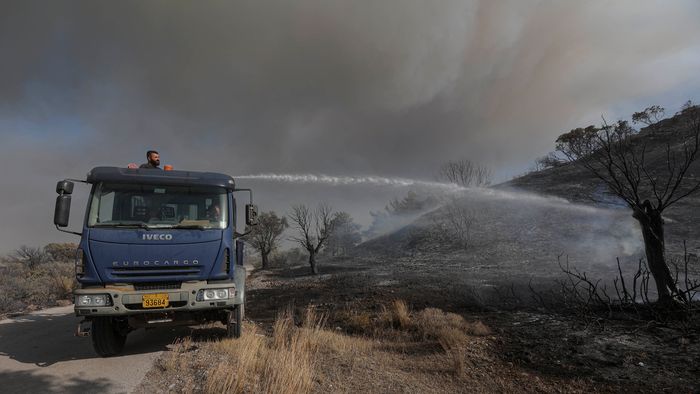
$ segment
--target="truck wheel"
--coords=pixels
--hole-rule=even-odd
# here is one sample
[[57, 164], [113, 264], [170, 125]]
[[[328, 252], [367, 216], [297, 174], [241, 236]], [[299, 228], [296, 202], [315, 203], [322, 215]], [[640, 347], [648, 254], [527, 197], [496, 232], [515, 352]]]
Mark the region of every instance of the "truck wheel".
[[91, 332], [93, 347], [96, 353], [102, 357], [109, 357], [119, 354], [123, 349], [127, 335], [120, 328], [118, 324], [113, 318], [107, 317], [97, 317], [92, 319], [92, 328]]
[[244, 304], [237, 304], [234, 308], [229, 314], [227, 328], [227, 337], [232, 338], [240, 338], [242, 331], [242, 326], [244, 315]]

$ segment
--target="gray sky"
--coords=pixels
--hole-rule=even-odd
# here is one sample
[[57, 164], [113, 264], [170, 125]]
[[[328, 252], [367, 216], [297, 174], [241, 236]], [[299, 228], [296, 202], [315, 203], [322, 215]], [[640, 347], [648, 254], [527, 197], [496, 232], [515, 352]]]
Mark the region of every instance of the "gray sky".
[[[614, 119], [653, 104], [667, 106], [672, 114], [686, 99], [700, 99], [700, 1], [524, 1], [410, 1], [126, 1], [3, 1], [0, 9], [0, 164], [2, 168], [0, 254], [20, 245], [72, 240], [51, 227], [55, 181], [64, 177], [83, 177], [90, 167], [141, 162], [146, 148], [158, 148], [164, 161], [180, 169], [211, 170], [237, 175], [266, 172], [397, 176], [430, 179], [445, 159], [464, 157], [490, 166], [501, 180], [527, 170], [536, 157], [549, 151], [556, 136], [574, 127], [597, 122], [602, 113]], [[335, 188], [249, 182], [239, 184], [258, 188], [261, 208], [285, 212], [291, 203], [327, 200], [340, 209], [347, 209], [366, 225], [369, 210], [379, 210], [387, 199], [407, 191], [383, 188]], [[79, 223], [83, 208], [79, 198], [73, 206], [73, 218]]]

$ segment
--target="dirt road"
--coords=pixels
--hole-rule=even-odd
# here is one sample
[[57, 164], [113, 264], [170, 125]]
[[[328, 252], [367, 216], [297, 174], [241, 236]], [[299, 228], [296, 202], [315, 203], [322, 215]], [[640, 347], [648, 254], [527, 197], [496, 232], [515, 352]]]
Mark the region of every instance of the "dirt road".
[[149, 331], [139, 330], [129, 334], [123, 356], [109, 358], [100, 358], [92, 350], [90, 338], [80, 338], [73, 335], [78, 320], [73, 314], [73, 306], [48, 309], [26, 315], [0, 321], [0, 390], [4, 393], [126, 393], [136, 387], [151, 368], [153, 361], [186, 329], [161, 329]]

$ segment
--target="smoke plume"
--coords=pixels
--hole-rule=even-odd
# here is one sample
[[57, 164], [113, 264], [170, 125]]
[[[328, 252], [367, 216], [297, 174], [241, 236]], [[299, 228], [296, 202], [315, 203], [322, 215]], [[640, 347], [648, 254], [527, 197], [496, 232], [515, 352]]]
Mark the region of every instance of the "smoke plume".
[[[694, 0], [658, 1], [445, 0], [441, 1], [389, 0], [362, 2], [328, 0], [148, 1], [125, 0], [120, 2], [7, 0], [0, 13], [0, 161], [3, 169], [2, 222], [14, 224], [0, 228], [0, 249], [68, 239], [51, 227], [55, 180], [81, 176], [94, 166], [143, 161], [146, 149], [160, 150], [162, 162], [181, 169], [229, 172], [236, 174], [287, 173], [376, 174], [386, 178], [431, 179], [444, 161], [464, 157], [492, 168], [500, 180], [526, 170], [536, 157], [547, 153], [557, 135], [574, 127], [597, 122], [602, 112], [614, 119], [651, 104], [661, 104], [673, 110], [689, 98], [700, 98], [700, 3]], [[278, 183], [274, 188], [262, 185], [259, 194], [267, 210], [286, 211], [291, 201], [327, 200], [357, 216], [382, 206], [377, 195], [358, 202], [352, 190], [333, 191]], [[73, 216], [81, 216], [82, 207], [74, 206]]]

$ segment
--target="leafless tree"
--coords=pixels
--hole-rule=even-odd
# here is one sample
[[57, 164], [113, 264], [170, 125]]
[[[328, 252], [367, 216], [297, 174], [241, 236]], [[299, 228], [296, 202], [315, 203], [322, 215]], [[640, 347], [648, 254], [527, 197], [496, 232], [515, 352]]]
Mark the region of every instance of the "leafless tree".
[[11, 261], [17, 262], [25, 264], [28, 268], [32, 269], [36, 267], [41, 264], [50, 260], [50, 256], [45, 252], [43, 248], [39, 247], [31, 247], [24, 245], [22, 245], [12, 253], [11, 257]]
[[437, 242], [441, 244], [451, 244], [460, 248], [467, 249], [472, 244], [472, 230], [474, 226], [476, 214], [473, 210], [465, 206], [455, 199], [446, 202], [442, 209], [437, 213], [432, 216], [432, 238]]
[[289, 218], [293, 227], [297, 230], [297, 235], [290, 238], [291, 240], [300, 244], [309, 253], [309, 262], [312, 273], [319, 274], [316, 257], [333, 231], [333, 210], [328, 204], [321, 204], [313, 211], [306, 205], [301, 204], [293, 206]]
[[258, 224], [249, 229], [249, 234], [244, 238], [260, 253], [262, 261], [262, 268], [265, 269], [269, 268], [269, 256], [271, 252], [275, 250], [279, 243], [282, 234], [288, 226], [286, 217], [279, 218], [275, 212], [262, 212], [258, 217]]
[[472, 229], [475, 219], [475, 215], [474, 211], [453, 201], [445, 206], [446, 217], [448, 225], [453, 234], [455, 240], [459, 246], [466, 249], [470, 246], [472, 237]]
[[[700, 180], [689, 172], [692, 164], [696, 161], [700, 147], [700, 107], [684, 110], [688, 125], [666, 144], [663, 158], [650, 158], [648, 140], [638, 136], [636, 131], [624, 120], [611, 125], [604, 121], [602, 127], [577, 128], [557, 138], [557, 149], [572, 162], [583, 167], [604, 183], [610, 191], [625, 202], [633, 210], [633, 216], [641, 226], [648, 265], [656, 285], [660, 303], [667, 303], [676, 298], [682, 298], [684, 293], [677, 288], [670, 272], [665, 255], [664, 222], [662, 215], [665, 209], [700, 189]], [[655, 112], [650, 112], [649, 118], [653, 117]]]
[[487, 167], [478, 165], [466, 159], [460, 159], [462, 160], [449, 161], [441, 166], [438, 173], [438, 179], [457, 184], [464, 187], [476, 186], [479, 187], [490, 185], [491, 181], [491, 172]]

